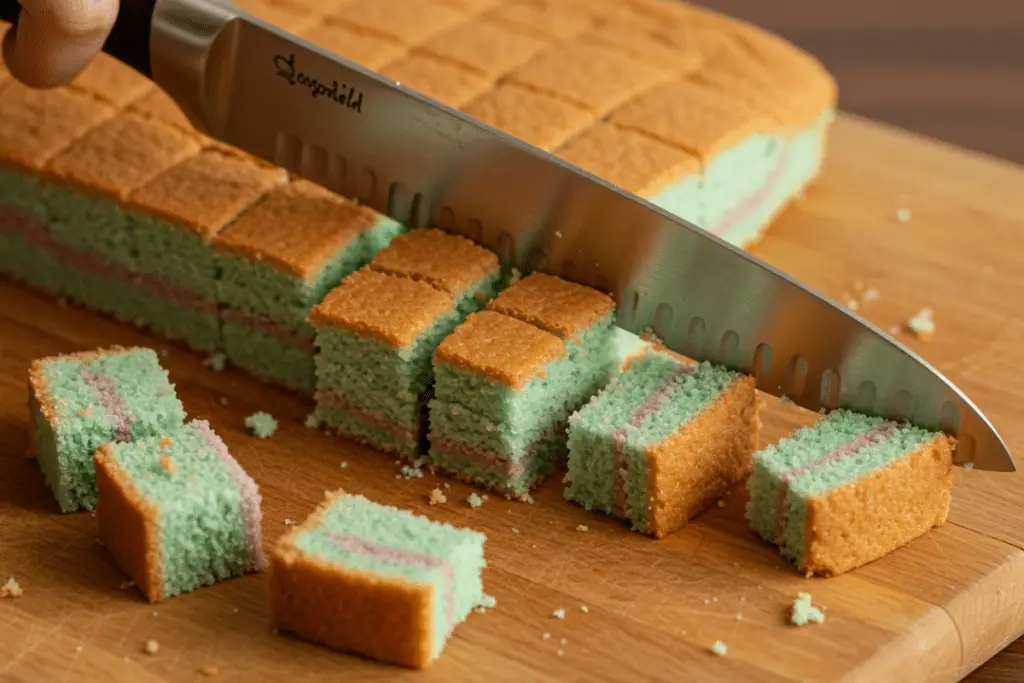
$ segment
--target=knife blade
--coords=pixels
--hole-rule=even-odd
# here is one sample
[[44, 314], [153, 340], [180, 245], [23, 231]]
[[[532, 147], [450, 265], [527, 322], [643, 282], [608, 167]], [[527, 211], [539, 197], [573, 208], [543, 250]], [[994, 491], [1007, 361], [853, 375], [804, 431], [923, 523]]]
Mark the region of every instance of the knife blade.
[[[254, 17], [223, 0], [122, 0], [121, 14], [104, 50], [150, 77], [174, 99], [198, 130], [414, 226], [431, 225], [464, 235], [496, 251], [506, 266], [556, 275], [610, 292], [619, 304], [618, 324], [635, 333], [651, 328], [671, 350], [753, 375], [760, 389], [814, 411], [846, 408], [953, 434], [958, 438], [956, 463], [994, 471], [1015, 472], [1013, 456], [991, 422], [956, 386], [916, 354], [866, 321], [771, 266], [694, 225], [553, 156]], [[10, 15], [12, 0], [0, 0], [0, 16]]]

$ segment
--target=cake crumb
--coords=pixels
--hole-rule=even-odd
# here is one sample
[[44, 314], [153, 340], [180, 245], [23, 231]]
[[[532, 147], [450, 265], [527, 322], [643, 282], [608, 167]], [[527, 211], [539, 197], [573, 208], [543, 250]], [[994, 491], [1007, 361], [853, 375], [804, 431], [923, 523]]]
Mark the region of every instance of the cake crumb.
[[322, 425], [322, 420], [313, 413], [309, 413], [305, 419], [304, 424], [305, 427], [311, 429], [319, 429]]
[[794, 625], [802, 626], [812, 623], [822, 624], [825, 618], [821, 609], [812, 605], [812, 596], [805, 592], [799, 592], [793, 604], [790, 622]]
[[585, 532], [589, 531], [589, 527], [584, 524], [580, 524], [576, 526], [576, 531], [579, 532]]
[[295, 522], [294, 520], [287, 518], [286, 517], [283, 521], [284, 525], [289, 526], [294, 524]]
[[738, 621], [742, 621], [743, 619], [743, 618], [742, 614], [737, 614], [736, 616], [736, 620]]
[[897, 221], [903, 224], [908, 223], [912, 217], [912, 213], [910, 209], [906, 207], [901, 207], [897, 209], [896, 216]]
[[513, 267], [510, 271], [508, 282], [509, 285], [515, 284], [517, 282], [522, 278], [522, 272], [517, 268]]
[[120, 586], [120, 590], [124, 590], [135, 586], [135, 581], [126, 579], [121, 582]]
[[0, 599], [13, 599], [22, 597], [24, 594], [24, 590], [13, 577], [10, 577], [6, 583], [2, 586], [0, 586]]
[[446, 489], [450, 489], [450, 485], [448, 482], [444, 482], [443, 487]]
[[564, 656], [564, 650], [561, 648], [560, 648], [556, 650], [556, 652], [557, 656], [561, 657]]
[[926, 340], [932, 337], [935, 332], [935, 325], [933, 317], [933, 312], [931, 308], [925, 307], [909, 319], [906, 324], [909, 330], [922, 340]]
[[159, 612], [155, 611], [152, 614], [153, 617], [157, 617], [159, 616]]
[[511, 530], [513, 534], [519, 534], [520, 532], [519, 528], [515, 527], [514, 526]]
[[227, 358], [225, 354], [219, 352], [211, 355], [203, 361], [203, 365], [215, 372], [223, 372], [227, 365]]
[[443, 492], [439, 488], [435, 488], [430, 491], [428, 499], [429, 505], [434, 505], [443, 504], [447, 502], [447, 498]]
[[584, 605], [581, 605], [580, 608], [580, 612], [584, 613], [588, 613], [590, 611], [589, 610], [588, 606]]
[[546, 632], [543, 632], [541, 636], [543, 640], [546, 640], [550, 639], [550, 633]]
[[80, 653], [84, 650], [83, 646], [79, 645], [80, 646], [76, 646], [75, 651], [76, 653]]
[[219, 398], [219, 404], [223, 406], [227, 406], [229, 402], [227, 398], [228, 397], [223, 397], [223, 396]]
[[862, 300], [868, 303], [876, 301], [880, 298], [880, 294], [878, 289], [874, 287], [870, 287], [866, 290], [865, 290], [862, 296]]
[[209, 666], [198, 669], [200, 674], [206, 677], [216, 677], [219, 673], [219, 669], [214, 666]]
[[567, 638], [564, 637], [560, 639], [560, 644], [564, 646], [565, 645], [567, 644]]
[[144, 652], [149, 655], [156, 655], [159, 650], [159, 644], [157, 640], [153, 639], [148, 639], [145, 643], [143, 649]]
[[564, 608], [558, 608], [552, 613], [552, 617], [559, 620], [564, 620], [565, 616], [565, 612]]
[[728, 650], [726, 644], [720, 640], [717, 640], [711, 645], [710, 650], [712, 653], [718, 656], [726, 656]]
[[723, 499], [719, 499], [717, 502], [717, 507], [720, 508], [724, 508], [726, 507], [726, 503]]
[[160, 467], [166, 472], [170, 474], [176, 473], [178, 469], [176, 463], [172, 457], [165, 453], [160, 456]]
[[477, 493], [473, 492], [467, 497], [466, 501], [469, 506], [474, 509], [479, 507], [483, 504], [483, 500]]
[[348, 468], [348, 464], [347, 461], [342, 461], [340, 464], [340, 468], [342, 469], [346, 469]]
[[893, 326], [888, 329], [889, 336], [897, 336], [901, 332], [900, 328], [896, 326]]
[[649, 326], [643, 330], [639, 336], [641, 340], [653, 344], [660, 345], [664, 345], [664, 341], [657, 335], [652, 326]]
[[847, 300], [846, 305], [847, 308], [852, 311], [857, 311], [859, 308], [859, 302], [855, 299], [851, 298]]
[[963, 469], [967, 471], [970, 471], [974, 469], [974, 463], [972, 462], [968, 462], [963, 465]]
[[249, 416], [245, 420], [245, 425], [255, 437], [265, 439], [270, 437], [276, 432], [278, 424], [276, 419], [266, 412], [260, 411]]
[[422, 470], [417, 467], [404, 465], [400, 469], [400, 474], [404, 479], [423, 478], [424, 474]]
[[473, 611], [479, 614], [484, 614], [487, 610], [495, 607], [497, 603], [496, 598], [485, 593], [482, 594], [477, 603], [473, 607]]

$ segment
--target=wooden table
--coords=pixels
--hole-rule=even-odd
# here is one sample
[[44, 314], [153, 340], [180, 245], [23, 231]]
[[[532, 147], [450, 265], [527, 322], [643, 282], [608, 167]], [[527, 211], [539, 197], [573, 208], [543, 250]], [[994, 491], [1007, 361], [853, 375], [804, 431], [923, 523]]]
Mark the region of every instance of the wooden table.
[[[807, 580], [782, 563], [774, 549], [754, 539], [744, 521], [742, 488], [678, 534], [659, 542], [628, 532], [618, 522], [563, 502], [556, 480], [546, 483], [533, 506], [491, 498], [474, 511], [463, 502], [470, 489], [452, 482], [445, 505], [430, 507], [425, 497], [442, 479], [397, 479], [387, 458], [301, 426], [310, 405], [233, 372], [213, 374], [191, 353], [75, 308], [65, 308], [10, 285], [0, 284], [0, 452], [7, 456], [0, 471], [0, 578], [14, 573], [27, 592], [21, 599], [0, 602], [0, 680], [196, 681], [202, 667], [218, 667], [218, 680], [257, 681], [385, 680], [678, 681], [774, 681], [942, 683], [959, 679], [1024, 632], [1024, 475], [957, 471], [950, 522], [894, 554], [840, 578]], [[95, 519], [88, 513], [59, 516], [34, 463], [18, 458], [27, 446], [25, 368], [33, 357], [114, 343], [146, 343], [167, 351], [164, 359], [191, 414], [209, 419], [265, 492], [264, 536], [272, 543], [290, 521], [305, 517], [327, 488], [344, 487], [489, 534], [485, 587], [498, 598], [498, 607], [463, 624], [436, 667], [418, 674], [390, 669], [271, 633], [266, 619], [266, 575], [247, 576], [152, 606], [141, 601], [96, 541]], [[1024, 362], [1024, 283], [1020, 237], [1024, 228], [1024, 170], [845, 116], [836, 125], [830, 159], [820, 183], [770, 231], [756, 253], [839, 300], [859, 281], [881, 294], [860, 311], [883, 328], [899, 325], [923, 306], [934, 308], [938, 332], [928, 344], [911, 338], [908, 343], [950, 376], [988, 413], [1019, 457], [1024, 443], [1024, 388], [1016, 373]], [[798, 629], [786, 624], [788, 606], [802, 589], [828, 608], [826, 624]], [[809, 419], [802, 411], [773, 402], [765, 412], [765, 441], [771, 441]], [[246, 435], [241, 421], [260, 408], [281, 419], [280, 433], [263, 442]], [[719, 638], [729, 646], [729, 656], [718, 659], [707, 650]], [[161, 643], [155, 657], [140, 652], [149, 637]], [[995, 670], [983, 683], [1020, 678]], [[911, 210], [909, 222], [896, 220], [900, 208]], [[557, 607], [567, 610], [564, 621], [551, 617]]]

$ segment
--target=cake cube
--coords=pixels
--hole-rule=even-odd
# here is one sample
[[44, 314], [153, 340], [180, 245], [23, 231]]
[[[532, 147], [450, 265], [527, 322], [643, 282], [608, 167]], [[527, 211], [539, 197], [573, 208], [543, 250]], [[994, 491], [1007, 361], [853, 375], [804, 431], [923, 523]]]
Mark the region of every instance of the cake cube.
[[463, 316], [484, 307], [503, 284], [502, 275], [497, 255], [464, 237], [445, 233], [436, 229], [419, 229], [396, 237], [389, 245], [374, 256], [370, 263], [372, 269], [390, 274], [419, 280], [454, 297], [457, 311]]
[[569, 419], [569, 456], [564, 497], [591, 510], [598, 510], [631, 521], [633, 529], [660, 538], [679, 529], [748, 474], [759, 435], [758, 400], [753, 379], [707, 363], [693, 363], [652, 348], [632, 361], [609, 385]]
[[363, 497], [336, 491], [302, 524], [283, 536], [271, 555], [270, 618], [275, 627], [307, 639], [382, 661], [419, 669], [432, 663], [441, 653], [452, 632], [484, 598], [481, 573], [485, 566], [483, 534], [433, 521], [396, 508], [377, 504]]
[[282, 169], [268, 168], [253, 161], [213, 150], [206, 150], [164, 171], [133, 193], [128, 200], [136, 226], [139, 277], [149, 296], [143, 323], [163, 336], [184, 342], [196, 350], [219, 351], [223, 345], [217, 306], [217, 270], [213, 239], [222, 229], [274, 187], [287, 181], [287, 175]]
[[62, 512], [72, 512], [82, 508], [93, 509], [97, 503], [93, 453], [102, 445], [109, 442], [127, 442], [163, 433], [181, 425], [186, 417], [166, 371], [160, 366], [156, 353], [148, 348], [113, 348], [69, 354], [34, 360], [29, 370], [30, 400], [30, 453], [38, 462]]
[[952, 481], [952, 459], [956, 444], [954, 438], [904, 423], [897, 423], [844, 410], [838, 410], [754, 455], [747, 515], [755, 532], [767, 541], [779, 546], [782, 554], [804, 573], [831, 576], [841, 574], [884, 556], [946, 521], [950, 504]]
[[98, 495], [97, 520], [101, 537], [118, 564], [152, 604], [235, 576], [264, 569], [267, 563], [262, 546], [261, 499], [257, 485], [235, 460], [224, 443], [205, 421], [195, 419], [186, 424], [131, 443], [108, 443], [99, 448], [94, 456]]
[[416, 458], [424, 430], [423, 405], [432, 377], [431, 357], [436, 347], [450, 332], [460, 320], [453, 296], [421, 281], [387, 274], [364, 268], [350, 275], [319, 304], [313, 308], [310, 319], [316, 330], [316, 415], [325, 425], [350, 438], [409, 460]]
[[221, 305], [222, 331], [225, 350], [228, 360], [260, 377], [306, 393], [312, 393], [315, 386], [313, 354], [314, 329], [307, 321], [311, 308], [345, 277], [366, 263], [380, 244], [385, 244], [404, 229], [398, 222], [347, 201], [311, 183], [299, 181], [275, 188], [214, 238], [218, 271], [217, 300]]
[[71, 81], [67, 88], [87, 93], [120, 109], [154, 87], [153, 81], [121, 61], [102, 52], [95, 57], [83, 71]]
[[436, 398], [430, 401], [429, 460], [431, 465], [501, 493], [522, 498], [558, 464], [565, 452], [566, 420], [579, 401], [578, 397], [593, 385], [593, 378], [585, 373], [568, 356], [565, 343], [556, 336], [520, 320], [487, 310], [472, 314], [441, 343], [434, 356]]
[[466, 114], [542, 149], [554, 149], [593, 123], [595, 115], [586, 109], [546, 94], [538, 92], [513, 84], [500, 84], [467, 104], [463, 109]]

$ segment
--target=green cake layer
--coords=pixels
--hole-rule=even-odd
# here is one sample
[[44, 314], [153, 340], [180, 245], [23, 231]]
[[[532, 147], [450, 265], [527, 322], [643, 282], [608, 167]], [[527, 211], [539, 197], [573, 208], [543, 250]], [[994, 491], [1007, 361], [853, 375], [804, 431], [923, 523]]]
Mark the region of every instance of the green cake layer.
[[802, 567], [805, 542], [808, 500], [812, 497], [821, 495], [880, 471], [935, 438], [936, 434], [911, 425], [894, 423], [844, 410], [837, 410], [811, 426], [805, 428], [754, 455], [753, 473], [748, 482], [750, 497], [746, 512], [754, 530], [765, 540], [779, 545], [784, 556]]
[[35, 360], [30, 370], [32, 450], [63, 513], [94, 508], [96, 503], [95, 473], [92, 455], [100, 445], [113, 441], [126, 442], [163, 433], [183, 424], [185, 413], [165, 372], [152, 349], [114, 349]]
[[[247, 572], [265, 568], [261, 532], [261, 500], [257, 486], [230, 454], [226, 446], [205, 421], [196, 420], [176, 429], [132, 443], [108, 445], [95, 458], [100, 471], [99, 524], [108, 546], [129, 573], [152, 602], [167, 598]], [[136, 528], [134, 523], [154, 533], [130, 538], [115, 527]], [[118, 519], [117, 513], [124, 513], [120, 501], [130, 501], [137, 520]], [[142, 550], [147, 554], [144, 573], [130, 559]]]
[[[407, 511], [374, 503], [360, 496], [344, 494], [334, 496], [281, 545], [300, 556], [299, 562], [319, 562], [338, 573], [322, 580], [342, 585], [351, 618], [362, 620], [367, 633], [380, 631], [377, 624], [390, 624], [385, 632], [378, 632], [378, 638], [426, 642], [429, 660], [437, 659], [453, 631], [484, 598], [481, 573], [486, 565], [483, 548], [486, 538], [483, 534], [435, 522]], [[302, 635], [317, 638], [290, 612], [297, 606], [298, 596], [274, 593], [275, 587], [288, 588], [275, 580], [272, 586], [272, 620]], [[425, 593], [427, 614], [418, 610], [405, 610], [393, 601], [419, 600]], [[360, 641], [354, 638], [349, 642], [329, 642], [333, 646], [368, 653]], [[394, 615], [382, 614], [378, 610], [391, 602]], [[319, 615], [306, 613], [309, 624], [316, 624]], [[400, 614], [413, 614], [411, 622], [404, 621]], [[320, 609], [329, 610], [335, 606], [323, 605]]]
[[[517, 387], [463, 362], [435, 358], [435, 398], [430, 401], [429, 457], [432, 464], [466, 479], [512, 495], [524, 496], [562, 461], [566, 453], [565, 432], [569, 415], [608, 382], [615, 366], [609, 339], [612, 335], [612, 315], [606, 316], [565, 343], [524, 323], [502, 315], [492, 319], [501, 334], [531, 333], [531, 329], [545, 336], [548, 343], [561, 346], [561, 355], [538, 366], [525, 383]], [[469, 354], [484, 359], [490, 354], [488, 340], [493, 331], [482, 329], [478, 332], [459, 331], [477, 337]], [[531, 344], [527, 337], [520, 343]]]
[[736, 380], [737, 374], [710, 364], [688, 364], [660, 351], [650, 350], [631, 362], [627, 369], [569, 419], [568, 445], [569, 455], [564, 497], [591, 509], [628, 518], [639, 531], [647, 528], [651, 502], [649, 494], [649, 449], [678, 431], [722, 394]]

